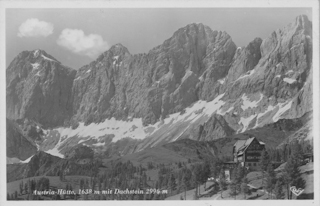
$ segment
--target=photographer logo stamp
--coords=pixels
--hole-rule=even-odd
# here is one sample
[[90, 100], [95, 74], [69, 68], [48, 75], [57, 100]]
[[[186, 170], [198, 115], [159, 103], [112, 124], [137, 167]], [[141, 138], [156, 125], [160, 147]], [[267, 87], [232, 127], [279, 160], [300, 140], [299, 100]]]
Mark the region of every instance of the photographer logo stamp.
[[291, 192], [297, 196], [299, 196], [301, 193], [302, 195], [302, 193], [304, 190], [300, 188], [298, 190], [295, 186], [291, 186], [293, 187], [290, 187]]

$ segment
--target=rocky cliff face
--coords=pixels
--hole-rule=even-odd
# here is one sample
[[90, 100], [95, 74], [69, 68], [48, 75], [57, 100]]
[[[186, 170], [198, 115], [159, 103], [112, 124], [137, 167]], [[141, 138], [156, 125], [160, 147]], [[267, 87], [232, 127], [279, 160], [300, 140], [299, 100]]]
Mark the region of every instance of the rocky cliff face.
[[312, 47], [311, 32], [312, 28], [310, 22], [306, 16], [299, 16], [295, 22], [289, 25], [282, 30], [278, 30], [272, 33], [267, 39], [263, 40], [260, 47], [260, 51], [256, 50], [256, 56], [258, 56], [261, 51], [261, 57], [256, 67], [241, 78], [226, 87], [226, 91], [230, 98], [237, 98], [244, 93], [248, 93], [263, 92], [264, 95], [269, 97], [273, 96], [277, 99], [288, 99], [293, 97], [303, 86], [309, 73], [312, 60]]
[[66, 67], [44, 51], [40, 50], [36, 50], [32, 52], [25, 51], [21, 53], [14, 59], [6, 70], [7, 90], [6, 98], [7, 108], [7, 118], [12, 119], [20, 119], [27, 118], [38, 122], [45, 127], [53, 127], [64, 124], [64, 121], [70, 117], [72, 113], [72, 100], [70, 99], [73, 82], [76, 71], [73, 70]]
[[[240, 98], [242, 99], [242, 105], [234, 104], [233, 114], [239, 116], [238, 119], [245, 118], [252, 123], [251, 128], [255, 126], [265, 124], [272, 116], [273, 121], [277, 121], [281, 117], [291, 118], [300, 117], [312, 108], [310, 99], [312, 96], [312, 73], [311, 69], [312, 61], [312, 38], [311, 34], [312, 28], [311, 23], [306, 16], [298, 16], [296, 21], [290, 24], [282, 30], [278, 30], [261, 42], [260, 50], [255, 49], [255, 55], [251, 55], [258, 57], [261, 52], [261, 57], [255, 67], [247, 67], [247, 72], [238, 77], [233, 75], [233, 68], [230, 69], [230, 74], [226, 79], [227, 85], [219, 92], [224, 92], [226, 98], [230, 103]], [[227, 115], [227, 121], [235, 119]], [[254, 65], [256, 61], [252, 60], [250, 65]], [[248, 124], [245, 130], [251, 127]], [[278, 106], [276, 117], [275, 110]], [[242, 131], [246, 125], [243, 124]], [[233, 128], [237, 130], [237, 125]], [[236, 68], [242, 68], [237, 65]], [[236, 64], [237, 60], [233, 62]], [[228, 122], [233, 125], [230, 121]]]
[[6, 139], [7, 149], [6, 153], [8, 158], [12, 158], [15, 157], [21, 160], [25, 160], [34, 154], [37, 150], [37, 148], [34, 142], [26, 137], [24, 135], [20, 128], [12, 121], [7, 119], [6, 124]]
[[191, 24], [175, 32], [172, 37], [146, 54], [133, 55], [121, 44], [114, 45], [96, 60], [76, 71], [67, 68], [43, 51], [23, 52], [12, 62], [7, 70], [7, 117], [11, 119], [29, 118], [47, 127], [46, 136], [41, 149], [65, 153], [72, 147], [78, 144], [85, 144], [98, 150], [106, 152], [126, 137], [135, 140], [121, 141], [119, 154], [131, 153], [160, 144], [186, 138], [197, 140], [212, 140], [269, 124], [285, 118], [289, 119], [298, 118], [312, 109], [312, 25], [306, 16], [298, 16], [294, 22], [282, 29], [278, 29], [265, 39], [256, 38], [244, 48], [237, 48], [230, 37], [226, 32], [214, 31], [202, 24]]
[[218, 93], [219, 84], [217, 80], [222, 78], [227, 75], [236, 47], [229, 35], [224, 32], [213, 31], [208, 27], [201, 24], [192, 24], [178, 30], [171, 38], [167, 40], [161, 45], [153, 49], [147, 54], [131, 55], [125, 47], [119, 44], [114, 46], [109, 50], [103, 54], [95, 61], [81, 68], [78, 72], [74, 81], [73, 92], [73, 108], [75, 121], [83, 121], [87, 123], [95, 122], [99, 122], [107, 118], [127, 119], [128, 117], [139, 118], [143, 118], [143, 125], [153, 124], [157, 122], [160, 118], [164, 119], [169, 114], [181, 111], [199, 99], [212, 100]]
[[209, 141], [213, 139], [223, 138], [224, 137], [229, 136], [235, 133], [235, 131], [231, 128], [223, 117], [223, 116], [215, 114], [211, 116], [211, 117], [204, 125], [200, 125], [199, 130], [199, 141]]

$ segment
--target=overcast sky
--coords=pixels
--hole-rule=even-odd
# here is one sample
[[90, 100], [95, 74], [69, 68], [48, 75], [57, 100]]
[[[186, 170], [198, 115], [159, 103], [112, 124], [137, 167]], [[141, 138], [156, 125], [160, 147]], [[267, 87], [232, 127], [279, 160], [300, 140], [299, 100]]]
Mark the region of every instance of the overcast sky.
[[284, 9], [274, 8], [270, 9], [264, 8], [237, 8], [233, 9], [229, 8], [183, 9], [184, 8], [160, 9], [134, 9], [6, 9], [6, 65], [8, 66], [15, 56], [17, 56], [21, 51], [28, 50], [42, 49], [57, 59], [65, 65], [77, 69], [87, 64], [96, 59], [98, 55], [107, 50], [114, 44], [120, 43], [127, 47], [131, 54], [146, 53], [154, 47], [163, 43], [166, 39], [170, 38], [175, 31], [182, 27], [195, 22], [202, 23], [208, 26], [213, 30], [225, 31], [230, 35], [237, 46], [245, 46], [256, 37], [266, 38], [273, 31], [279, 28], [282, 28], [295, 20], [296, 16], [303, 14], [307, 15], [310, 20], [312, 19], [311, 9], [301, 8], [288, 8]]

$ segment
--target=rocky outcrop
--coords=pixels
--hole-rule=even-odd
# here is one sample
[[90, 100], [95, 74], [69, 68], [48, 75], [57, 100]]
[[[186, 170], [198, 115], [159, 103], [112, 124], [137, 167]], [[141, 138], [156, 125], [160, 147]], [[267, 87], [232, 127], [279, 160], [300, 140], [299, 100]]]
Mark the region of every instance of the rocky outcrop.
[[[277, 148], [280, 148], [287, 144], [289, 144], [295, 141], [300, 141], [298, 142], [305, 141], [309, 141], [310, 144], [313, 145], [313, 132], [312, 134], [313, 126], [313, 116], [311, 112], [308, 112], [300, 118], [301, 122], [300, 125], [303, 125], [299, 127], [297, 125], [293, 124], [289, 125], [296, 128], [296, 131], [287, 137], [282, 143], [277, 146]], [[297, 129], [298, 127], [298, 131]]]
[[[32, 157], [29, 163], [27, 163], [27, 166], [24, 172], [25, 172], [25, 177], [29, 177], [43, 175], [47, 172], [50, 171], [51, 168], [56, 170], [57, 172], [60, 168], [55, 165], [56, 164], [61, 160], [61, 158], [54, 156], [51, 155], [41, 151], [39, 151]], [[54, 175], [58, 175], [56, 171]]]
[[20, 160], [25, 160], [37, 152], [37, 148], [33, 141], [28, 140], [28, 138], [24, 136], [23, 132], [21, 130], [18, 125], [15, 124], [12, 120], [6, 119], [6, 143], [7, 147], [6, 153], [7, 157], [15, 157], [19, 159]]
[[215, 114], [203, 125], [200, 125], [199, 128], [199, 137], [198, 141], [208, 141], [225, 137], [234, 134], [235, 132], [228, 124], [223, 117], [223, 116]]
[[6, 70], [7, 88], [6, 100], [7, 110], [7, 118], [12, 119], [20, 119], [27, 118], [38, 122], [45, 127], [53, 127], [64, 124], [64, 121], [71, 117], [72, 111], [72, 106], [71, 93], [74, 77], [77, 72], [66, 67], [42, 50], [36, 50], [32, 52], [25, 51], [21, 53], [14, 59]]
[[222, 85], [224, 86], [222, 90], [224, 90], [228, 89], [228, 85], [233, 83], [235, 81], [242, 75], [251, 70], [257, 65], [261, 57], [261, 53], [260, 49], [262, 41], [262, 39], [260, 38], [256, 38], [251, 42], [249, 43], [247, 47], [243, 48], [239, 47], [237, 48], [236, 53], [234, 57], [234, 60], [226, 78], [226, 83]]
[[58, 176], [60, 171], [61, 172], [63, 167], [61, 167], [67, 163], [64, 159], [63, 159], [56, 157], [41, 151], [36, 152], [31, 158], [29, 162], [21, 164], [13, 164], [7, 165], [7, 182], [11, 182], [17, 180], [30, 177], [41, 176]]

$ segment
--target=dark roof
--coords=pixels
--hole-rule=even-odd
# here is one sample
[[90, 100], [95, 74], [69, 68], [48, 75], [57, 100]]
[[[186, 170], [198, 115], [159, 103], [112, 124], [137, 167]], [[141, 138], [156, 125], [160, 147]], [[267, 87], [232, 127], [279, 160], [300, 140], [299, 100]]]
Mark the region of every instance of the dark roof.
[[240, 148], [245, 144], [246, 140], [240, 140], [236, 141], [234, 145], [235, 147], [235, 151], [238, 151], [239, 149]]
[[[235, 152], [239, 153], [240, 156], [245, 150], [252, 142], [255, 138], [256, 137], [250, 137], [252, 138], [248, 138], [247, 140], [239, 140], [234, 144], [235, 148]], [[260, 141], [257, 141], [260, 143], [258, 144], [265, 145], [265, 143]]]

